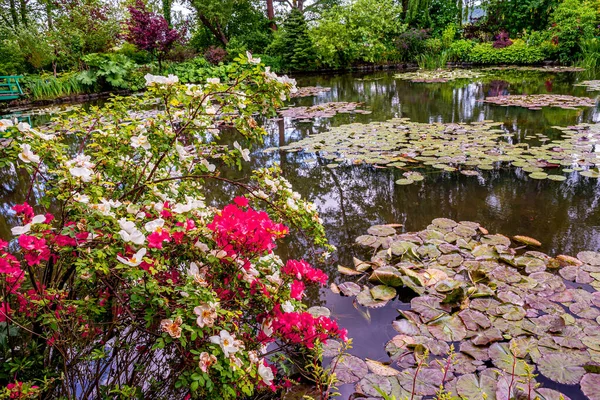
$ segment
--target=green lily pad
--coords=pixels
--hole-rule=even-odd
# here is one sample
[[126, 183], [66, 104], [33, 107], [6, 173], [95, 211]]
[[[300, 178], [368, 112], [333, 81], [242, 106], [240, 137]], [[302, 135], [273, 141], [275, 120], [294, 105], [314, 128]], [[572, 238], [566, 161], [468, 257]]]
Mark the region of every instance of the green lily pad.
[[459, 377], [456, 386], [457, 391], [459, 395], [466, 399], [473, 400], [487, 400], [495, 398], [496, 386], [496, 380], [486, 375], [478, 377], [476, 374], [467, 374]]
[[411, 179], [404, 178], [402, 179], [396, 180], [395, 183], [399, 185], [409, 185], [415, 182], [415, 181]]
[[577, 359], [567, 354], [549, 354], [542, 357], [537, 364], [540, 371], [547, 378], [559, 383], [572, 385], [579, 383], [585, 374], [585, 370]]
[[367, 230], [370, 235], [385, 237], [390, 236], [396, 234], [396, 230], [392, 227], [385, 225], [376, 225], [371, 227]]
[[373, 297], [369, 289], [365, 289], [359, 293], [356, 297], [357, 302], [361, 305], [368, 308], [380, 308], [386, 305], [389, 302], [386, 300], [378, 300]]
[[397, 293], [395, 288], [388, 286], [382, 285], [378, 285], [372, 288], [371, 289], [371, 294], [374, 299], [379, 300], [390, 300], [396, 297]]

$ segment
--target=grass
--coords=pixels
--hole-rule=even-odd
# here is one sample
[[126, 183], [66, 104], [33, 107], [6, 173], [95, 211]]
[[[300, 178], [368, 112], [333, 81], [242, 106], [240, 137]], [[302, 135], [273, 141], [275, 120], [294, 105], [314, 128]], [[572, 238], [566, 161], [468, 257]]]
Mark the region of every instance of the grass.
[[436, 54], [430, 53], [426, 53], [420, 54], [417, 58], [417, 63], [420, 69], [430, 70], [434, 70], [444, 68], [448, 62], [449, 56], [448, 52], [444, 50]]
[[24, 79], [24, 86], [30, 96], [34, 100], [48, 100], [85, 93], [87, 92], [88, 88], [76, 79], [77, 73], [66, 73], [55, 77], [52, 75], [29, 76]]

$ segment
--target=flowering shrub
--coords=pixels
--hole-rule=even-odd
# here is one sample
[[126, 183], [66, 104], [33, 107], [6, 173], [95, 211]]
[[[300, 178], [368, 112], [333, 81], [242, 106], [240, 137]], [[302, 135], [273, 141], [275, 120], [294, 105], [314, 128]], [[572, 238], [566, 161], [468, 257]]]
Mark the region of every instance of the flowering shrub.
[[[27, 202], [11, 207], [20, 223], [12, 228], [14, 247], [0, 241], [0, 380], [6, 384], [0, 398], [31, 398], [42, 392], [52, 398], [237, 398], [253, 394], [257, 390], [275, 390], [290, 384], [284, 370], [269, 356], [290, 349], [306, 352], [333, 336], [345, 340], [345, 334], [331, 318], [308, 312], [302, 302], [307, 285], [325, 285], [328, 276], [304, 261], [290, 260], [285, 263], [273, 252], [278, 241], [295, 229], [316, 245], [329, 250], [316, 207], [300, 198], [275, 167], [255, 171], [250, 183], [231, 182], [220, 175], [220, 168], [238, 166], [251, 156], [237, 141], [233, 147], [214, 144], [221, 124], [234, 126], [249, 141], [260, 139], [264, 132], [252, 115], [272, 113], [296, 86], [292, 80], [275, 75], [250, 56], [238, 59], [226, 82], [213, 77], [201, 85], [181, 86], [176, 76], [146, 76], [148, 91], [141, 97], [117, 98], [103, 108], [65, 118], [39, 130], [3, 119], [0, 125], [10, 141], [0, 152], [0, 160], [28, 170], [32, 182]], [[225, 181], [243, 192], [222, 209], [209, 206], [207, 183], [212, 180]]]

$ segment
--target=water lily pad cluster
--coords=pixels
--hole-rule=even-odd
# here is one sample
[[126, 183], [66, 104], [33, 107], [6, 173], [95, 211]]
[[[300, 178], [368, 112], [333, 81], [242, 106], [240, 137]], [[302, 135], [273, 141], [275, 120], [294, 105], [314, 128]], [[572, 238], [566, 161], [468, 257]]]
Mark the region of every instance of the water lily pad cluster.
[[505, 71], [525, 71], [548, 72], [560, 73], [569, 72], [581, 72], [585, 71], [585, 68], [578, 67], [562, 66], [543, 66], [539, 67], [527, 66], [496, 66], [492, 67], [481, 68], [484, 71], [492, 71], [496, 70]]
[[482, 101], [502, 106], [514, 106], [526, 108], [533, 110], [540, 110], [544, 107], [555, 107], [565, 109], [578, 109], [578, 107], [594, 107], [596, 103], [594, 99], [583, 97], [578, 97], [566, 95], [542, 94], [537, 94], [533, 95], [513, 95], [489, 97]]
[[[559, 167], [565, 167], [563, 171], [568, 173], [579, 170], [582, 175], [594, 178], [600, 177], [600, 173], [594, 167], [600, 164], [600, 156], [594, 149], [600, 142], [600, 125], [585, 124], [569, 127], [555, 127], [563, 131], [562, 139], [550, 141], [542, 145], [535, 146], [524, 143], [515, 144], [508, 141], [509, 135], [499, 127], [502, 123], [486, 122], [470, 124], [438, 123], [428, 124], [412, 122], [408, 119], [397, 118], [384, 122], [375, 122], [368, 124], [355, 123], [332, 128], [328, 131], [310, 136], [302, 140], [279, 148], [291, 152], [303, 150], [317, 153], [323, 158], [336, 161], [335, 166], [343, 162], [354, 164], [364, 163], [391, 168], [410, 169], [429, 166], [442, 171], [458, 171], [467, 176], [477, 176], [483, 171], [506, 166], [519, 167], [533, 179], [565, 180], [566, 176], [561, 173]], [[421, 181], [425, 178], [421, 173], [410, 170], [395, 182], [401, 186]], [[273, 148], [265, 151], [277, 150]]]
[[498, 234], [491, 234], [477, 223], [438, 218], [423, 231], [399, 234], [389, 226], [377, 226], [356, 239], [357, 243], [373, 248], [375, 255], [368, 261], [355, 260], [354, 267], [345, 272], [355, 280], [332, 286], [333, 290], [352, 297], [357, 305], [372, 308], [383, 307], [396, 297], [396, 291], [412, 292], [414, 296], [392, 324], [397, 333], [385, 346], [390, 361], [385, 364], [350, 356], [342, 363], [340, 379], [356, 385], [357, 392], [373, 397], [383, 397], [376, 389], [399, 399], [435, 395], [442, 384], [446, 391], [470, 400], [501, 400], [519, 398], [559, 399], [560, 392], [539, 387], [539, 376], [563, 385], [578, 385], [586, 398], [597, 399], [600, 380], [600, 291], [600, 252], [583, 251], [575, 257], [563, 255], [552, 257], [534, 249], [540, 242], [525, 236], [511, 238]]
[[290, 96], [291, 98], [316, 96], [322, 93], [328, 92], [332, 90], [330, 89], [332, 88], [326, 87], [306, 86], [308, 87], [301, 87], [297, 88], [297, 92], [291, 94]]
[[574, 85], [577, 86], [581, 86], [586, 87], [588, 91], [600, 91], [600, 80], [588, 80]]
[[398, 79], [407, 80], [417, 83], [443, 83], [460, 79], [474, 79], [482, 77], [484, 74], [472, 70], [462, 69], [455, 69], [451, 70], [421, 70], [414, 72], [409, 72], [395, 75], [394, 78]]
[[296, 120], [298, 119], [327, 118], [331, 118], [340, 113], [370, 114], [370, 111], [358, 109], [364, 104], [355, 102], [328, 102], [320, 104], [306, 107], [306, 106], [283, 108], [278, 111], [279, 115]]

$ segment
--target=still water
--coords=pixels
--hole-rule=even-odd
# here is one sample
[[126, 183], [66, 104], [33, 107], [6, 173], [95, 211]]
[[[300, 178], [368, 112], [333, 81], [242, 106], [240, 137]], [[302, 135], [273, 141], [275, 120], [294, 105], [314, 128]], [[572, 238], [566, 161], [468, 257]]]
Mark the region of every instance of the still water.
[[[252, 169], [279, 163], [285, 176], [297, 191], [317, 205], [331, 242], [339, 249], [325, 268], [330, 275], [330, 282], [342, 283], [346, 279], [337, 275], [337, 264], [351, 266], [353, 257], [364, 259], [371, 257], [366, 250], [356, 245], [353, 240], [375, 224], [398, 223], [404, 226], [399, 231], [415, 231], [423, 229], [435, 218], [441, 217], [478, 222], [492, 233], [532, 236], [543, 243], [542, 251], [550, 255], [567, 254], [574, 255], [581, 250], [600, 250], [600, 190], [597, 179], [586, 178], [574, 173], [564, 182], [534, 180], [514, 169], [483, 171], [481, 177], [469, 177], [461, 174], [421, 168], [426, 180], [405, 187], [394, 184], [404, 171], [397, 169], [380, 169], [364, 165], [343, 165], [334, 169], [324, 167], [329, 161], [311, 153], [261, 152], [265, 148], [283, 146], [328, 128], [354, 122], [384, 121], [394, 117], [405, 117], [417, 122], [468, 122], [488, 120], [502, 122], [502, 128], [513, 134], [512, 141], [536, 143], [539, 133], [555, 140], [561, 133], [551, 126], [567, 126], [585, 122], [600, 122], [599, 107], [575, 110], [547, 108], [538, 111], [515, 107], [502, 107], [481, 102], [485, 97], [512, 94], [566, 94], [596, 98], [597, 92], [589, 92], [572, 84], [594, 76], [577, 73], [516, 72], [496, 71], [493, 76], [474, 81], [459, 81], [431, 84], [413, 83], [393, 78], [394, 73], [348, 74], [297, 77], [299, 86], [324, 86], [332, 89], [315, 97], [298, 98], [291, 101], [289, 106], [305, 106], [334, 101], [362, 102], [371, 115], [339, 114], [333, 118], [305, 121], [278, 119], [264, 122], [269, 134], [261, 147], [254, 149], [252, 161], [241, 171], [230, 171], [228, 178], [248, 177]], [[383, 345], [396, 334], [390, 323], [398, 316], [397, 309], [408, 309], [408, 304], [399, 300], [381, 309], [371, 309], [368, 316], [355, 309], [351, 300], [324, 289], [310, 293], [309, 301], [314, 305], [326, 305], [354, 340], [353, 355], [388, 361]], [[11, 207], [24, 199], [29, 177], [6, 169], [0, 176], [0, 239], [10, 239]], [[289, 240], [277, 250], [284, 258], [300, 258], [309, 253], [302, 244]], [[226, 189], [215, 202], [233, 198], [233, 191]], [[354, 390], [350, 387], [342, 387], [342, 398], [346, 398]], [[34, 117], [33, 122], [45, 122], [39, 117]]]

